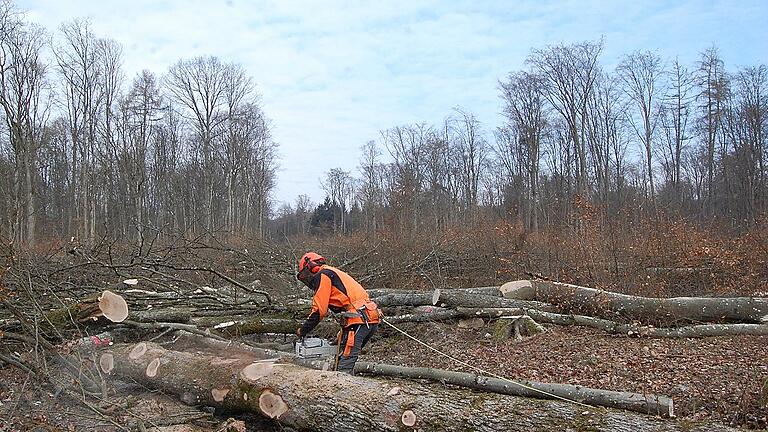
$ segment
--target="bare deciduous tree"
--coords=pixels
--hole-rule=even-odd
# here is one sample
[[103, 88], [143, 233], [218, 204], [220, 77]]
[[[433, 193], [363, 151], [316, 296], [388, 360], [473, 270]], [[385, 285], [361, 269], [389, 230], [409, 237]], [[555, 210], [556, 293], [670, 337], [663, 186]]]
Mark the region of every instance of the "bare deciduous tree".
[[637, 51], [624, 57], [617, 68], [618, 73], [624, 83], [624, 90], [637, 109], [638, 121], [635, 115], [629, 113], [627, 118], [638, 136], [644, 149], [645, 163], [650, 190], [649, 195], [655, 210], [655, 196], [656, 192], [653, 173], [654, 133], [658, 124], [660, 111], [659, 98], [659, 81], [663, 73], [662, 61], [657, 55], [648, 51], [643, 52]]
[[12, 179], [14, 204], [10, 207], [13, 211], [9, 218], [14, 239], [23, 244], [34, 245], [37, 226], [36, 196], [37, 192], [37, 177], [39, 176], [38, 155], [41, 144], [41, 134], [47, 120], [49, 105], [47, 95], [46, 66], [42, 59], [42, 53], [46, 37], [43, 29], [35, 25], [22, 22], [10, 4], [3, 2], [0, 6], [0, 99], [13, 153], [14, 166]]

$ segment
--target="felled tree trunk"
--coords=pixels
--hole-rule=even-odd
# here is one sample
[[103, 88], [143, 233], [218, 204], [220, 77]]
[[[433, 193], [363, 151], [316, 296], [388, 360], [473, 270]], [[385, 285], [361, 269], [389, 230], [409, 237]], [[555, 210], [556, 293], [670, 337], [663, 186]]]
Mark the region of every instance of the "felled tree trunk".
[[527, 314], [536, 321], [564, 325], [578, 325], [596, 328], [610, 333], [657, 338], [684, 338], [741, 335], [768, 335], [768, 325], [762, 324], [712, 324], [694, 325], [669, 328], [624, 324], [604, 319], [579, 315], [569, 315], [557, 314], [533, 310], [526, 310]]
[[76, 303], [45, 313], [39, 323], [39, 328], [44, 335], [51, 339], [58, 339], [64, 331], [75, 328], [79, 325], [101, 325], [114, 322], [121, 322], [127, 318], [129, 314], [128, 306], [122, 297], [110, 291], [106, 290], [99, 294], [90, 296]]
[[[303, 321], [290, 319], [255, 318], [248, 320], [223, 322], [211, 328], [222, 334], [229, 336], [239, 336], [251, 334], [263, 334], [267, 333], [282, 334], [293, 334], [301, 325]], [[332, 335], [339, 331], [339, 326], [330, 319], [324, 319], [313, 331], [314, 334], [328, 335]]]
[[610, 333], [657, 338], [682, 338], [739, 335], [768, 335], [768, 324], [709, 324], [674, 327], [667, 328], [619, 323], [610, 320], [580, 315], [572, 315], [552, 313], [531, 309], [509, 308], [468, 308], [458, 307], [455, 312], [464, 317], [474, 316], [484, 318], [498, 318], [508, 315], [519, 315], [525, 313], [536, 321], [542, 323], [548, 323], [566, 326], [571, 325], [577, 325], [590, 327], [602, 330]]
[[595, 431], [655, 431], [660, 429], [674, 431], [727, 431], [731, 429], [719, 425], [681, 424], [632, 413], [607, 409], [591, 410], [567, 402], [538, 400], [419, 384], [376, 380], [339, 373], [318, 371], [291, 364], [268, 361], [254, 362], [240, 358], [227, 358], [166, 350], [153, 342], [134, 345], [115, 345], [101, 355], [113, 355], [111, 373], [178, 396], [187, 403], [211, 406], [232, 411], [245, 411], [276, 419], [280, 424], [300, 430], [336, 431], [341, 430], [373, 430], [394, 431], [414, 429], [426, 431], [461, 430], [489, 431], [508, 430], [559, 430], [588, 428]]
[[496, 378], [461, 372], [457, 372], [439, 369], [419, 367], [410, 367], [364, 362], [357, 362], [354, 372], [358, 373], [414, 379], [427, 379], [433, 381], [495, 393], [544, 399], [553, 399], [559, 397], [589, 405], [617, 408], [665, 417], [674, 417], [674, 407], [672, 399], [662, 396], [595, 389], [572, 385], [564, 384], [543, 383], [523, 380], [513, 382]]
[[[450, 288], [442, 289], [442, 291], [454, 292], [458, 292], [470, 294], [482, 295], [500, 297], [502, 296], [499, 286], [489, 286], [485, 287], [459, 288]], [[412, 290], [398, 289], [369, 289], [367, 291], [370, 297], [373, 298], [380, 297], [391, 294], [411, 294], [416, 292]], [[432, 293], [432, 291], [426, 292], [423, 293]]]
[[562, 309], [585, 315], [613, 318], [620, 317], [648, 322], [671, 322], [681, 320], [703, 322], [717, 322], [724, 321], [737, 322], [768, 323], [768, 299], [743, 297], [733, 298], [698, 298], [690, 297], [666, 298], [652, 298], [633, 296], [585, 287], [549, 281], [516, 281], [505, 284], [500, 288], [505, 298], [510, 299], [547, 302], [558, 306]]
[[552, 305], [537, 301], [510, 299], [495, 296], [491, 296], [469, 292], [463, 292], [459, 290], [438, 290], [436, 296], [437, 301], [433, 304], [444, 304], [453, 307], [498, 308], [529, 308], [553, 312], [557, 311]]
[[398, 292], [385, 294], [372, 299], [380, 306], [413, 306], [446, 305], [452, 307], [465, 307], [488, 308], [500, 307], [505, 308], [533, 308], [553, 312], [558, 311], [551, 305], [535, 301], [506, 299], [499, 296], [482, 294], [483, 291], [476, 292], [456, 289], [450, 290], [442, 290], [438, 289], [431, 292], [414, 292], [408, 293]]

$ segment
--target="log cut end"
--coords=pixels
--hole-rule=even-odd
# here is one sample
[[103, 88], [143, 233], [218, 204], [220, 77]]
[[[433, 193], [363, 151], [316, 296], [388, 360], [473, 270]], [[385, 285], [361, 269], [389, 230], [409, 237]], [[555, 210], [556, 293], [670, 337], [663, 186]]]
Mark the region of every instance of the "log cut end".
[[222, 402], [230, 391], [230, 389], [217, 389], [215, 388], [211, 390], [212, 398], [213, 396], [214, 401], [218, 402]]
[[113, 322], [122, 322], [128, 317], [128, 307], [124, 298], [106, 289], [99, 298], [99, 308], [102, 314], [108, 319]]
[[140, 358], [145, 354], [147, 350], [147, 346], [145, 342], [141, 342], [137, 344], [136, 344], [129, 354], [129, 359], [134, 360], [136, 360]]
[[281, 396], [274, 393], [268, 390], [264, 390], [259, 397], [259, 408], [268, 418], [278, 418], [283, 414], [288, 411], [288, 407], [283, 400]]
[[527, 300], [535, 300], [535, 290], [530, 280], [519, 280], [505, 283], [499, 289], [503, 297], [508, 299]]
[[99, 363], [101, 369], [105, 374], [110, 374], [114, 367], [114, 357], [112, 353], [105, 353], [100, 356]]
[[409, 427], [413, 427], [415, 424], [417, 419], [415, 413], [411, 410], [407, 410], [405, 411], [404, 411], [401, 417], [401, 421], [405, 426]]
[[160, 365], [160, 358], [156, 358], [150, 362], [147, 367], [145, 372], [146, 376], [151, 378], [156, 376]]
[[256, 381], [271, 374], [274, 367], [272, 362], [255, 362], [245, 367], [241, 372], [241, 377], [246, 380], [251, 382]]

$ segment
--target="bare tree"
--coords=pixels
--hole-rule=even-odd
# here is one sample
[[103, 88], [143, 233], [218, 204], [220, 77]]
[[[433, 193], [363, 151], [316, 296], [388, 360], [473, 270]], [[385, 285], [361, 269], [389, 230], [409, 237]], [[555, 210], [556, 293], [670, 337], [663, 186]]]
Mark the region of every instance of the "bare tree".
[[10, 4], [5, 2], [0, 5], [0, 96], [0, 100], [9, 134], [15, 165], [13, 172], [13, 195], [15, 203], [12, 228], [16, 240], [23, 244], [32, 245], [35, 241], [37, 213], [35, 203], [37, 192], [36, 182], [39, 174], [38, 155], [41, 143], [41, 132], [47, 120], [48, 110], [46, 67], [41, 57], [45, 42], [45, 33], [43, 29], [33, 24], [22, 23]]
[[97, 187], [95, 183], [97, 173], [96, 154], [98, 119], [102, 98], [101, 78], [103, 71], [97, 39], [93, 33], [89, 21], [76, 20], [62, 25], [60, 29], [63, 40], [53, 47], [59, 73], [63, 79], [63, 87], [67, 117], [69, 123], [71, 150], [71, 170], [70, 201], [74, 207], [69, 213], [73, 232], [85, 240], [95, 238], [96, 222], [96, 199]]
[[227, 118], [227, 94], [234, 93], [226, 81], [230, 76], [228, 65], [222, 64], [218, 58], [210, 56], [179, 61], [170, 67], [164, 81], [165, 87], [173, 100], [179, 102], [185, 109], [182, 114], [192, 122], [199, 145], [197, 150], [202, 159], [202, 173], [205, 197], [204, 211], [205, 223], [208, 230], [212, 230], [214, 225], [214, 140], [220, 132], [220, 128]]
[[369, 141], [361, 148], [362, 154], [359, 167], [360, 172], [362, 176], [359, 192], [363, 212], [365, 219], [365, 224], [368, 235], [375, 236], [381, 222], [379, 218], [380, 209], [383, 205], [383, 200], [382, 179], [383, 171], [380, 160], [381, 152], [374, 141]]
[[158, 128], [157, 124], [161, 120], [161, 113], [162, 101], [156, 78], [151, 72], [145, 70], [136, 76], [127, 96], [124, 101], [126, 136], [122, 139], [123, 147], [120, 151], [119, 160], [121, 160], [120, 171], [124, 173], [125, 187], [128, 193], [127, 202], [131, 202], [136, 225], [141, 228], [147, 216], [147, 208], [148, 193], [151, 186], [149, 181], [150, 155], [154, 153], [151, 148], [157, 140]]
[[526, 187], [525, 220], [526, 226], [534, 230], [538, 230], [538, 181], [540, 165], [540, 154], [541, 146], [548, 122], [544, 94], [544, 83], [542, 78], [535, 74], [527, 72], [520, 72], [509, 75], [508, 81], [500, 83], [504, 105], [504, 113], [507, 119], [507, 126], [517, 131], [517, 139], [515, 144], [520, 149], [512, 154], [519, 154], [519, 161], [525, 171]]
[[692, 100], [693, 77], [687, 69], [676, 57], [668, 73], [669, 83], [662, 110], [661, 120], [665, 135], [664, 153], [665, 158], [664, 165], [667, 181], [672, 187], [675, 201], [680, 204], [682, 183], [681, 173], [683, 152], [686, 142], [690, 139], [689, 132], [690, 107]]
[[456, 152], [460, 166], [460, 176], [462, 185], [464, 206], [469, 212], [470, 217], [474, 215], [478, 203], [480, 179], [486, 160], [487, 141], [484, 136], [481, 124], [474, 115], [460, 107], [456, 107], [450, 122], [451, 126], [453, 146]]
[[766, 208], [766, 172], [765, 153], [767, 146], [766, 134], [768, 130], [768, 69], [763, 65], [744, 68], [733, 76], [733, 91], [725, 119], [724, 126], [727, 139], [733, 146], [733, 153], [727, 160], [732, 159], [734, 183], [735, 194], [730, 194], [728, 198], [736, 201], [731, 205], [739, 218], [754, 221], [756, 216]]
[[640, 140], [645, 153], [645, 168], [647, 172], [650, 190], [650, 198], [655, 209], [655, 190], [652, 159], [654, 151], [653, 139], [655, 130], [658, 124], [660, 111], [659, 98], [659, 81], [663, 73], [662, 61], [657, 55], [648, 51], [638, 51], [624, 57], [617, 68], [618, 73], [625, 85], [624, 90], [636, 107], [639, 120], [637, 120], [635, 115], [629, 114], [628, 119]]
[[[347, 205], [354, 194], [353, 180], [350, 173], [339, 168], [333, 168], [325, 174], [325, 178], [321, 182], [322, 187], [331, 201], [338, 209], [339, 214], [334, 217], [334, 232], [338, 231], [345, 232], [346, 228], [345, 217], [348, 207]], [[335, 224], [338, 220], [339, 224]]]
[[603, 47], [602, 40], [598, 42], [584, 42], [576, 44], [551, 46], [541, 50], [533, 50], [527, 61], [544, 80], [546, 98], [563, 119], [567, 128], [567, 137], [574, 150], [577, 193], [585, 195], [588, 187], [588, 177], [586, 143], [586, 124], [588, 116], [589, 99], [593, 96], [594, 85], [600, 71], [598, 60]]
[[613, 176], [612, 164], [621, 165], [622, 161], [617, 159], [614, 150], [622, 138], [623, 130], [621, 126], [624, 111], [621, 102], [619, 81], [615, 76], [601, 73], [597, 80], [594, 95], [590, 100], [589, 109], [591, 113], [586, 124], [588, 133], [586, 133], [591, 167], [595, 177], [596, 197], [600, 203], [611, 204], [611, 192], [615, 190], [616, 204], [621, 201], [621, 182], [619, 176]]
[[403, 210], [396, 213], [407, 217], [400, 226], [410, 234], [414, 233], [418, 226], [421, 213], [420, 199], [424, 186], [424, 174], [423, 170], [426, 145], [434, 139], [435, 133], [434, 129], [424, 123], [419, 123], [412, 125], [395, 127], [381, 132], [383, 142], [393, 159], [394, 175], [390, 183], [392, 191], [390, 200], [390, 204]]
[[706, 182], [706, 198], [705, 209], [710, 212], [712, 211], [715, 184], [715, 150], [718, 136], [720, 132], [728, 86], [724, 70], [724, 66], [717, 47], [713, 46], [701, 53], [696, 79], [699, 92], [698, 96], [699, 106], [701, 112], [698, 122], [698, 127], [703, 136], [707, 169]]

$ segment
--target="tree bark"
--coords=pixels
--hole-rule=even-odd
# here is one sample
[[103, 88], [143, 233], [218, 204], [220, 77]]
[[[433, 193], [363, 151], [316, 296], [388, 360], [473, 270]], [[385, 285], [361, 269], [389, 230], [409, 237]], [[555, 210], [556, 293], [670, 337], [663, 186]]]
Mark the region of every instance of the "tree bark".
[[490, 308], [494, 307], [519, 308], [531, 308], [553, 312], [557, 311], [553, 306], [541, 302], [503, 298], [495, 295], [487, 295], [472, 291], [456, 290], [436, 290], [431, 292], [412, 292], [408, 293], [400, 292], [386, 294], [372, 299], [381, 307], [392, 306], [426, 306], [435, 305], [440, 306], [444, 304], [451, 307], [469, 307]]
[[558, 311], [552, 305], [538, 301], [533, 301], [526, 299], [514, 299], [491, 296], [455, 290], [446, 290], [440, 292], [436, 304], [445, 304], [452, 307], [498, 308], [519, 308], [534, 309], [552, 312]]
[[[263, 334], [267, 333], [284, 334], [294, 334], [303, 322], [299, 320], [286, 319], [256, 318], [245, 321], [232, 321], [222, 323], [213, 327], [213, 329], [227, 336], [239, 336], [251, 334]], [[329, 319], [324, 319], [313, 331], [314, 334], [333, 335], [340, 329], [339, 325]]]
[[633, 413], [608, 409], [590, 410], [566, 402], [540, 400], [432, 386], [412, 382], [400, 383], [314, 370], [291, 364], [230, 357], [224, 358], [216, 356], [166, 350], [155, 343], [146, 343], [146, 350], [135, 350], [135, 345], [118, 344], [103, 352], [112, 354], [114, 367], [110, 373], [176, 395], [187, 404], [206, 405], [231, 411], [250, 412], [273, 418], [282, 425], [300, 430], [336, 431], [341, 430], [376, 430], [391, 431], [408, 430], [403, 426], [410, 424], [422, 431], [463, 430], [487, 431], [510, 430], [558, 430], [590, 428], [595, 431], [656, 431], [661, 429], [673, 431], [728, 431], [732, 429], [716, 424], [676, 423]]
[[589, 405], [616, 408], [667, 417], [674, 417], [674, 407], [672, 399], [662, 396], [595, 389], [565, 384], [542, 383], [533, 381], [517, 380], [513, 381], [467, 373], [439, 369], [419, 367], [410, 367], [364, 362], [357, 362], [354, 372], [380, 376], [388, 376], [411, 379], [423, 379], [494, 393], [543, 399], [553, 399], [559, 397]]
[[662, 328], [647, 326], [624, 324], [604, 319], [580, 315], [569, 315], [557, 314], [533, 310], [526, 310], [527, 314], [537, 321], [565, 325], [578, 325], [596, 328], [610, 333], [634, 336], [642, 336], [654, 338], [684, 338], [741, 335], [768, 335], [768, 325], [760, 324], [715, 324], [695, 325], [672, 328]]
[[547, 302], [559, 306], [564, 310], [572, 311], [585, 315], [591, 315], [614, 319], [618, 317], [639, 320], [643, 322], [673, 322], [682, 320], [696, 322], [735, 322], [768, 323], [768, 299], [747, 297], [729, 298], [703, 298], [689, 297], [667, 298], [651, 298], [628, 295], [562, 283], [546, 281], [516, 281], [505, 284], [500, 288], [505, 298], [510, 299]]

